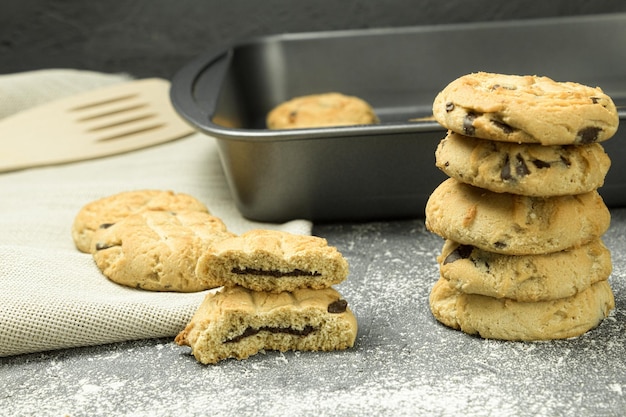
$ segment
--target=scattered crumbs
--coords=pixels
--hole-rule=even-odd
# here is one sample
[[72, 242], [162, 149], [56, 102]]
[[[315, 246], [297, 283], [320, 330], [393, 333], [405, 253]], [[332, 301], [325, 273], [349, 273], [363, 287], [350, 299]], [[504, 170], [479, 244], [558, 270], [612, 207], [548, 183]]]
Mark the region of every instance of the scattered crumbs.
[[613, 384], [609, 384], [609, 388], [611, 391], [616, 393], [620, 395], [621, 397], [623, 394], [623, 393], [621, 384], [617, 383], [611, 383]]
[[276, 363], [287, 364], [289, 363], [283, 352], [278, 352], [278, 356], [276, 358]]
[[102, 388], [100, 386], [86, 383], [84, 383], [80, 385], [80, 392], [83, 394], [87, 395], [96, 394], [101, 391]]

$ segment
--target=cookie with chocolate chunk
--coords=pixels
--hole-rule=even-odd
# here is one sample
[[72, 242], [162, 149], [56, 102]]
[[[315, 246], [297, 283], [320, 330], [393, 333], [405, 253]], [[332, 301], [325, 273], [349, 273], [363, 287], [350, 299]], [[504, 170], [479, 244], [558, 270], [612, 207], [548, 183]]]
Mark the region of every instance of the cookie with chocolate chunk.
[[538, 197], [544, 197], [586, 193], [601, 187], [612, 162], [600, 144], [546, 146], [535, 144], [522, 144], [493, 141], [465, 136], [450, 131], [447, 136], [441, 141], [436, 150], [436, 166], [449, 176], [466, 183], [496, 192], [503, 192]]
[[196, 273], [199, 278], [213, 282], [221, 280], [222, 284], [229, 286], [239, 285], [257, 291], [268, 291], [273, 292], [292, 291], [298, 288], [322, 289], [341, 282], [348, 276], [348, 262], [335, 247], [329, 246], [326, 240], [320, 237], [300, 235], [274, 230], [252, 230], [241, 235], [232, 237], [216, 243], [199, 259]]
[[198, 260], [212, 245], [220, 240], [233, 236], [220, 219], [202, 211], [144, 211], [126, 217], [107, 227], [98, 229], [93, 237], [91, 251], [97, 265], [110, 280], [119, 284], [131, 287], [154, 291], [195, 292], [219, 286], [222, 283], [199, 279], [195, 273]]
[[477, 335], [483, 338], [507, 340], [525, 340], [523, 341], [562, 339], [579, 336], [599, 325], [615, 306], [614, 296], [608, 281], [604, 280], [593, 284], [583, 291], [569, 297], [552, 300], [533, 302], [522, 302], [504, 298], [496, 298], [482, 295], [462, 293], [450, 285], [446, 279], [440, 278], [432, 289], [429, 300], [431, 310], [435, 318], [444, 325], [471, 335]]
[[294, 129], [320, 127], [373, 124], [380, 122], [373, 109], [367, 102], [360, 98], [339, 93], [331, 92], [332, 93], [317, 94], [297, 97], [280, 104], [269, 112], [266, 119], [268, 129]]
[[610, 252], [599, 238], [585, 245], [562, 251], [546, 254], [510, 256], [489, 252], [470, 245], [463, 245], [449, 240], [445, 243], [441, 254], [438, 258], [441, 276], [447, 280], [450, 286], [463, 293], [470, 294], [478, 294], [498, 298], [506, 298], [526, 302], [542, 301], [569, 297], [585, 290], [596, 282], [607, 280], [612, 270], [611, 257]]
[[197, 199], [189, 195], [166, 190], [136, 190], [123, 192], [96, 200], [87, 204], [80, 209], [76, 216], [71, 229], [72, 236], [76, 246], [80, 251], [88, 253], [94, 233], [100, 228], [117, 222], [130, 215], [146, 211], [176, 211], [180, 210], [197, 211], [208, 213], [207, 207]]
[[497, 193], [462, 183], [452, 177], [442, 183], [433, 191], [426, 204], [426, 225], [429, 230], [445, 238], [462, 244], [476, 246], [486, 251], [511, 255], [524, 255], [556, 252], [585, 244], [599, 237], [608, 229], [610, 221], [610, 213], [597, 191], [576, 195], [549, 197], [531, 197], [505, 193]]
[[319, 290], [305, 289], [298, 289], [292, 292], [271, 293], [252, 291], [239, 286], [226, 287], [215, 293], [208, 294], [184, 330], [178, 334], [175, 340], [177, 344], [191, 347], [192, 353], [198, 361], [204, 364], [213, 364], [229, 358], [244, 359], [263, 350], [273, 350], [326, 351], [346, 349], [354, 345], [358, 327], [356, 319], [346, 302], [336, 290], [329, 288]]
[[615, 134], [619, 121], [615, 104], [599, 87], [595, 88], [571, 82], [557, 82], [547, 77], [512, 75], [479, 72], [463, 76], [451, 82], [436, 97], [433, 104], [433, 113], [437, 121], [446, 128], [464, 135], [500, 141], [520, 143], [538, 143], [544, 145], [558, 145], [581, 144], [605, 141]]

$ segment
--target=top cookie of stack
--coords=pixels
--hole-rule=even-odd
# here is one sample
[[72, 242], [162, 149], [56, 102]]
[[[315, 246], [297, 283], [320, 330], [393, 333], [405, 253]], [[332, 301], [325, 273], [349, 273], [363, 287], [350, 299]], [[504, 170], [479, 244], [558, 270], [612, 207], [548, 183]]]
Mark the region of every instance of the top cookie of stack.
[[439, 123], [451, 130], [464, 135], [506, 142], [529, 143], [539, 143], [543, 145], [559, 145], [582, 144], [605, 141], [615, 134], [618, 123], [617, 111], [612, 99], [599, 88], [594, 88], [571, 82], [558, 82], [546, 77], [510, 75], [480, 72], [463, 76], [453, 81], [436, 96], [433, 106], [434, 116]]

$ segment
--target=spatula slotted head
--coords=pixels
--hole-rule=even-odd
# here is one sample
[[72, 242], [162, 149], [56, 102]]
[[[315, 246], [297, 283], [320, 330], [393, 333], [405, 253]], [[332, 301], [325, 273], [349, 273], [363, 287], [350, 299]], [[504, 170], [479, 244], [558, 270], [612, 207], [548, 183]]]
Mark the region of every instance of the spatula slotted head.
[[0, 120], [0, 172], [39, 166], [85, 160], [122, 153], [178, 139], [193, 133], [194, 129], [179, 116], [172, 106], [169, 97], [170, 84], [167, 80], [152, 78], [121, 83], [51, 102], [19, 113]]

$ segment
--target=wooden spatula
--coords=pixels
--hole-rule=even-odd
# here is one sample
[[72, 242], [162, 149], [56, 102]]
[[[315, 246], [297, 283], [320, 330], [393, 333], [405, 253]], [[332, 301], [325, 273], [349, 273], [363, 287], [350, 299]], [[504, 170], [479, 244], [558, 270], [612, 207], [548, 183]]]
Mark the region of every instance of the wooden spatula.
[[169, 141], [189, 135], [195, 130], [174, 111], [169, 98], [169, 81], [157, 78], [126, 82], [86, 92], [29, 109], [0, 120], [0, 172], [52, 164], [56, 164], [89, 159], [126, 152]]

